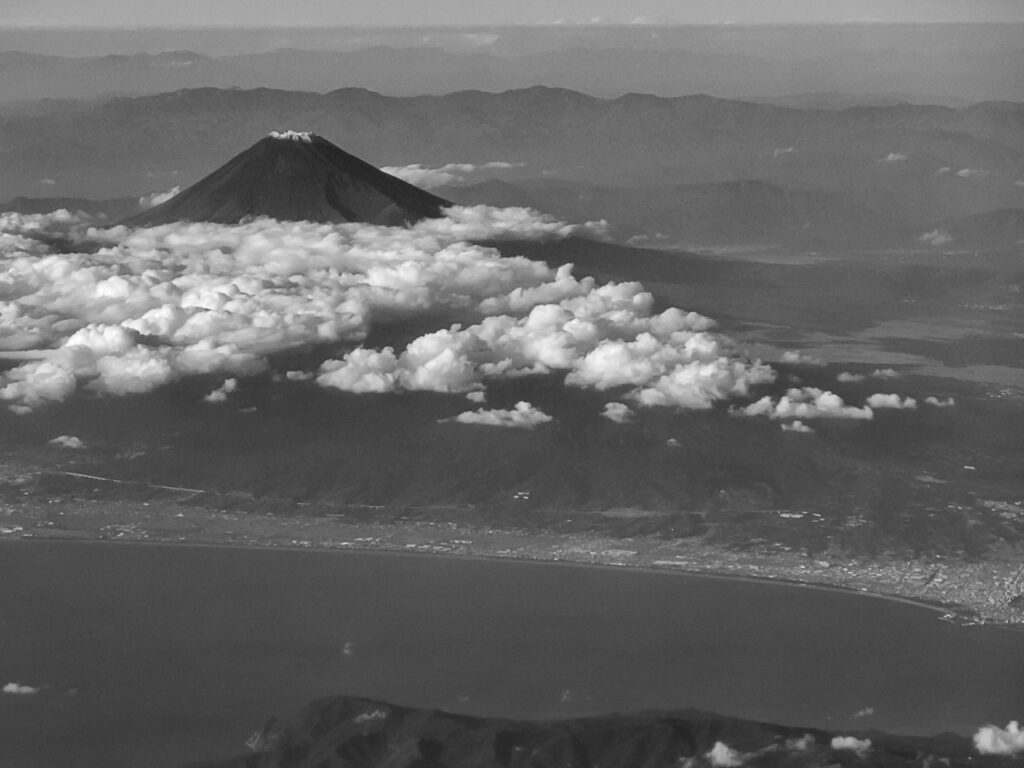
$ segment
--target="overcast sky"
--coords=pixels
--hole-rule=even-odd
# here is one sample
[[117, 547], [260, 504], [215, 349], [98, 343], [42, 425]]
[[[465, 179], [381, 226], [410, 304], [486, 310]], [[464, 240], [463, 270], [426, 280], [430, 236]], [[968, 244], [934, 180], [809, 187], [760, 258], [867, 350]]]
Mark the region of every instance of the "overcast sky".
[[618, 0], [342, 0], [180, 0], [158, 3], [135, 0], [0, 0], [0, 25], [179, 26], [204, 25], [241, 25], [250, 26], [531, 24], [535, 23], [605, 21], [619, 24], [634, 21], [660, 21], [678, 23], [821, 23], [850, 21], [941, 22], [1024, 21], [1024, 0], [632, 0], [626, 4]]

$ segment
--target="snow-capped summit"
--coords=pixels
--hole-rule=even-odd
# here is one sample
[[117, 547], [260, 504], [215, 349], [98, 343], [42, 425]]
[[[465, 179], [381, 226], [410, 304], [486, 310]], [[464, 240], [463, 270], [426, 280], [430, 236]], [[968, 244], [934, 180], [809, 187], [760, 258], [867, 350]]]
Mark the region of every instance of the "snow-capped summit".
[[310, 132], [302, 132], [291, 130], [283, 131], [271, 131], [269, 135], [273, 139], [297, 141], [309, 144], [312, 143], [312, 137], [315, 135]]
[[132, 217], [123, 223], [135, 226], [152, 226], [179, 221], [205, 221], [231, 224], [250, 217], [268, 217], [284, 221], [359, 222], [387, 225], [399, 225], [441, 215], [442, 208], [451, 203], [386, 173], [341, 149], [315, 133], [289, 130], [270, 134], [195, 184], [166, 201]]

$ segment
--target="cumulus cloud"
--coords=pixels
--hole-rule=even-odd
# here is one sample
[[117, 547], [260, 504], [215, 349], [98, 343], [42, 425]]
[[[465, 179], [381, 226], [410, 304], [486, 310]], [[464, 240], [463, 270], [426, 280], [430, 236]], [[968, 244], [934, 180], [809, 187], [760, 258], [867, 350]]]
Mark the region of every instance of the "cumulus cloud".
[[852, 717], [858, 719], [873, 716], [876, 710], [872, 707], [866, 707], [859, 710], [852, 715]]
[[601, 415], [610, 420], [617, 423], [627, 423], [633, 419], [634, 415], [634, 411], [626, 404], [619, 402], [610, 402], [606, 404]]
[[611, 283], [599, 286], [589, 278], [578, 280], [563, 266], [546, 282], [531, 288], [517, 288], [508, 293], [482, 301], [480, 311], [493, 314], [470, 326], [457, 325], [419, 337], [400, 352], [388, 346], [381, 350], [357, 349], [340, 359], [324, 361], [318, 380], [321, 385], [356, 392], [381, 392], [407, 390], [463, 392], [479, 389], [484, 379], [565, 371], [566, 385], [602, 390], [619, 387], [633, 387], [626, 396], [641, 405], [707, 409], [716, 401], [747, 394], [752, 386], [773, 380], [774, 372], [766, 366], [733, 357], [728, 340], [709, 332], [711, 322], [702, 316], [672, 308], [652, 315], [653, 297], [637, 283]]
[[964, 168], [956, 172], [956, 176], [963, 179], [982, 178], [988, 177], [991, 174], [987, 171], [978, 169]]
[[874, 409], [906, 409], [913, 410], [917, 408], [917, 403], [915, 399], [910, 397], [902, 398], [896, 394], [890, 394], [876, 393], [869, 396], [866, 401], [867, 406]]
[[471, 402], [478, 403], [484, 403], [486, 400], [486, 393], [481, 390], [475, 390], [467, 393], [465, 398]]
[[923, 234], [918, 237], [919, 241], [932, 246], [941, 246], [953, 242], [953, 238], [946, 230], [936, 229]]
[[215, 389], [203, 397], [205, 402], [213, 404], [218, 403], [225, 402], [230, 394], [237, 390], [238, 383], [236, 378], [227, 378], [219, 388]]
[[75, 436], [65, 435], [61, 435], [48, 441], [51, 445], [67, 449], [76, 450], [86, 449], [85, 443], [79, 438]]
[[34, 695], [40, 693], [42, 689], [41, 687], [35, 687], [14, 682], [9, 682], [4, 685], [2, 691], [4, 694], [15, 695]]
[[[522, 257], [506, 257], [474, 240], [558, 238], [581, 232], [601, 234], [601, 224], [571, 226], [525, 208], [451, 207], [445, 217], [398, 228], [356, 224], [331, 225], [261, 219], [231, 226], [181, 222], [147, 229], [99, 228], [64, 211], [42, 216], [0, 215], [0, 348], [19, 363], [0, 375], [0, 399], [18, 413], [68, 398], [81, 389], [108, 395], [139, 394], [188, 376], [213, 375], [228, 381], [266, 371], [272, 354], [318, 346], [333, 351], [316, 373], [286, 372], [286, 381], [314, 379], [321, 386], [355, 392], [429, 391], [467, 393], [481, 390], [487, 379], [558, 373], [567, 386], [601, 390], [618, 389], [622, 407], [710, 408], [714, 403], [750, 395], [754, 387], [774, 381], [775, 373], [769, 366], [742, 358], [706, 317], [674, 308], [655, 313], [653, 296], [635, 282], [598, 284], [593, 278], [576, 278], [570, 264], [556, 269]], [[783, 419], [825, 415], [870, 418], [870, 411], [848, 408], [832, 393], [793, 389], [786, 399], [750, 408]], [[462, 321], [415, 338], [403, 348], [361, 346], [374, 324], [443, 314]], [[55, 252], [46, 243], [55, 233], [71, 243], [93, 244], [88, 252]], [[456, 420], [505, 424], [500, 412], [480, 411]], [[539, 418], [534, 411], [512, 411], [519, 421]], [[214, 403], [230, 393], [223, 387], [209, 396]]]
[[796, 152], [795, 148], [791, 146], [786, 147], [776, 148], [773, 151], [773, 159], [776, 159], [782, 156]]
[[743, 764], [745, 760], [745, 756], [741, 753], [720, 741], [716, 741], [712, 749], [707, 752], [706, 756], [710, 763], [715, 768], [737, 768]]
[[976, 732], [973, 738], [976, 749], [981, 754], [1013, 755], [1024, 754], [1024, 732], [1017, 721], [1011, 721], [1005, 729], [992, 725], [983, 726]]
[[46, 186], [55, 186], [57, 182], [55, 179], [49, 178], [43, 178], [39, 180], [39, 184]]
[[942, 399], [932, 396], [930, 396], [925, 398], [924, 402], [928, 405], [935, 407], [942, 408], [953, 407], [956, 403], [954, 398], [950, 397]]
[[780, 362], [788, 364], [810, 366], [823, 366], [827, 363], [819, 357], [802, 353], [798, 351], [788, 350], [781, 355]]
[[138, 201], [141, 208], [149, 208], [154, 207], [163, 203], [178, 195], [181, 190], [180, 185], [164, 192], [156, 192], [140, 197]]
[[813, 433], [814, 430], [803, 422], [799, 420], [796, 420], [788, 424], [785, 423], [781, 425], [782, 430], [785, 431], [801, 433]]
[[[81, 387], [108, 394], [143, 392], [185, 376], [198, 374], [249, 375], [266, 369], [268, 354], [320, 344], [354, 345], [364, 339], [372, 322], [446, 308], [473, 317], [525, 311], [537, 304], [570, 296], [584, 299], [595, 285], [525, 258], [504, 258], [495, 250], [470, 243], [475, 239], [562, 237], [582, 230], [522, 208], [474, 208], [451, 208], [448, 216], [405, 228], [277, 222], [264, 219], [233, 226], [189, 222], [139, 230], [91, 228], [90, 223], [64, 211], [43, 215], [0, 214], [0, 349], [22, 354], [25, 362], [0, 375], [0, 399], [21, 411], [66, 398]], [[100, 243], [89, 253], [57, 253], [46, 242], [56, 236], [69, 241]]]
[[807, 751], [811, 749], [816, 745], [816, 741], [813, 735], [809, 734], [804, 734], [803, 736], [796, 738], [786, 740], [786, 748], [795, 751]]
[[791, 419], [834, 418], [871, 420], [875, 414], [869, 406], [859, 407], [847, 405], [841, 397], [831, 392], [812, 387], [790, 388], [778, 401], [766, 396], [743, 408], [734, 408], [731, 412], [738, 415], [757, 416], [766, 416], [772, 419], [786, 420]]
[[875, 369], [870, 375], [875, 378], [890, 379], [899, 378], [900, 374], [895, 370], [891, 368], [887, 368], [885, 369]]
[[908, 159], [908, 155], [898, 152], [890, 152], [887, 156], [878, 160], [881, 163], [897, 163], [904, 162]]
[[457, 423], [504, 427], [531, 429], [539, 425], [552, 421], [552, 417], [526, 401], [521, 401], [516, 403], [513, 409], [480, 409], [476, 411], [469, 411], [461, 413], [454, 417], [442, 421], [453, 421]]
[[522, 166], [522, 164], [499, 161], [493, 161], [482, 164], [460, 163], [451, 163], [436, 167], [425, 167], [420, 164], [414, 164], [403, 166], [387, 166], [380, 168], [384, 172], [397, 177], [411, 184], [428, 189], [465, 181], [469, 177], [482, 171], [493, 170], [504, 170]]
[[851, 736], [835, 736], [830, 743], [833, 750], [847, 750], [855, 752], [860, 757], [865, 757], [870, 751], [872, 744], [871, 739], [861, 739]]
[[843, 371], [839, 373], [837, 377], [837, 381], [844, 383], [858, 383], [863, 381], [866, 377], [862, 374], [857, 374]]

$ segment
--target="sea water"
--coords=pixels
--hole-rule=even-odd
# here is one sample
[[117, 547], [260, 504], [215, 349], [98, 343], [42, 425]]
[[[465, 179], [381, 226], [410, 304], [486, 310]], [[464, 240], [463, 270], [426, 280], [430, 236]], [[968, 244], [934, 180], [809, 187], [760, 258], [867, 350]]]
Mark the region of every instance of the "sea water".
[[128, 544], [23, 542], [0, 545], [0, 681], [42, 688], [38, 694], [0, 694], [0, 764], [37, 768], [169, 766], [243, 753], [245, 740], [272, 715], [287, 715], [320, 695], [349, 694], [473, 714], [536, 718], [654, 709], [694, 708], [784, 724], [925, 734], [951, 730], [968, 733], [989, 720], [1001, 724], [1024, 715], [1024, 633], [992, 627], [958, 627], [939, 621], [936, 611], [861, 595], [796, 586], [570, 565], [376, 553], [337, 553]]

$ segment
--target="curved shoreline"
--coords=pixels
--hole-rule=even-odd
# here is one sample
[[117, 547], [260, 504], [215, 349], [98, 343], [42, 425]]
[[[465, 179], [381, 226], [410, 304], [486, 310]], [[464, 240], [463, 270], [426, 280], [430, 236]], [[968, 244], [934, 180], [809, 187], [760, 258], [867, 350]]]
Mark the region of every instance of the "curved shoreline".
[[851, 558], [835, 551], [821, 561], [791, 549], [731, 549], [700, 537], [664, 538], [649, 534], [621, 536], [585, 528], [571, 533], [544, 529], [491, 527], [482, 523], [424, 518], [386, 517], [382, 520], [338, 514], [290, 514], [190, 504], [169, 498], [140, 501], [47, 496], [4, 509], [0, 515], [0, 541], [85, 541], [158, 545], [328, 552], [348, 551], [441, 556], [492, 561], [532, 562], [683, 575], [812, 588], [883, 599], [947, 614], [941, 618], [955, 625], [986, 624], [1024, 630], [1024, 608], [1018, 601], [1024, 593], [1024, 558], [1017, 549], [974, 564], [950, 558], [908, 560], [895, 557]]
[[[839, 585], [777, 577], [697, 570], [691, 568], [637, 564], [615, 564], [556, 558], [491, 555], [480, 553], [432, 552], [413, 551], [397, 548], [357, 546], [311, 546], [239, 543], [226, 541], [216, 542], [174, 541], [146, 539], [118, 539], [98, 537], [61, 537], [32, 536], [15, 539], [0, 539], [0, 543], [42, 543], [138, 546], [153, 547], [298, 552], [325, 554], [345, 554], [433, 558], [485, 562], [505, 562], [519, 565], [534, 564], [662, 575], [669, 577], [680, 576], [784, 587], [795, 587], [826, 591], [850, 596], [880, 599], [943, 614], [963, 609], [963, 606], [945, 605], [876, 591], [856, 589]], [[993, 622], [986, 625], [1024, 632], [1024, 627]]]

